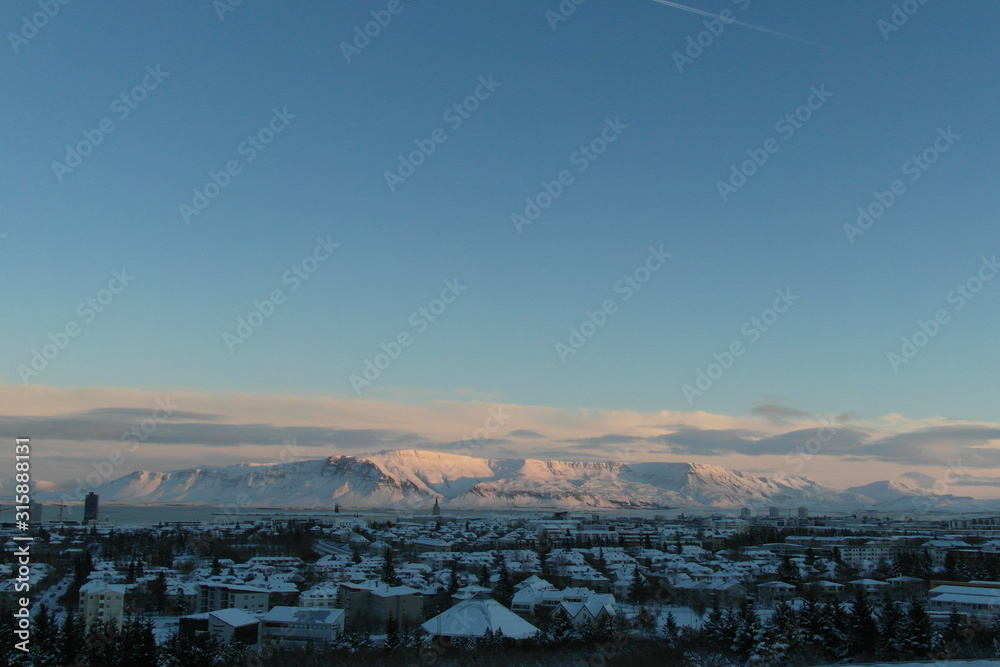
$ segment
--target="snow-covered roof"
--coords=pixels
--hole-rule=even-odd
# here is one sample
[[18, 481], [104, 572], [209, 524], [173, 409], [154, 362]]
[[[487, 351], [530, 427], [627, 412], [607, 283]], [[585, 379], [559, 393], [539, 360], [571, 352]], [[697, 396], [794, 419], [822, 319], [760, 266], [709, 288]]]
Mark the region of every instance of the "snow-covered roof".
[[240, 609], [230, 608], [209, 612], [209, 616], [217, 619], [233, 627], [237, 627], [256, 624], [259, 622], [256, 617]]
[[262, 621], [267, 622], [290, 623], [323, 624], [332, 625], [337, 624], [339, 619], [344, 613], [344, 609], [326, 609], [284, 606], [275, 606], [263, 616]]
[[524, 620], [495, 600], [489, 599], [474, 599], [461, 602], [421, 625], [424, 630], [434, 636], [465, 637], [483, 637], [488, 630], [492, 632], [502, 631], [504, 636], [515, 639], [524, 639], [534, 636], [539, 629]]

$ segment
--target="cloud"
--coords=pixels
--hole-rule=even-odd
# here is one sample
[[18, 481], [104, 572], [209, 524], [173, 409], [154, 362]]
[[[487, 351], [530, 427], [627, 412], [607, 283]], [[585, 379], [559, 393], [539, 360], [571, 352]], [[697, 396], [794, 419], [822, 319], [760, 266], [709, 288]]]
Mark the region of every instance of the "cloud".
[[528, 429], [518, 429], [507, 433], [508, 437], [534, 439], [542, 439], [547, 437], [540, 432]]
[[[149, 434], [139, 431], [143, 443], [168, 445], [194, 444], [210, 447], [230, 447], [278, 444], [294, 439], [298, 446], [348, 448], [388, 448], [411, 447], [427, 441], [415, 433], [383, 429], [345, 429], [303, 426], [276, 426], [271, 424], [253, 423], [234, 424], [220, 423], [222, 415], [187, 411], [174, 411], [156, 420], [154, 430]], [[37, 440], [95, 442], [134, 442], [136, 436], [129, 436], [130, 430], [153, 418], [154, 412], [148, 409], [119, 407], [109, 407], [62, 415], [35, 417], [0, 416], [0, 438], [11, 438], [26, 434]]]
[[[827, 484], [843, 487], [896, 477], [918, 466], [940, 477], [945, 467], [974, 470], [980, 477], [968, 475], [969, 486], [994, 487], [993, 476], [1000, 480], [1000, 424], [968, 422], [940, 417], [912, 420], [896, 413], [869, 419], [833, 412], [826, 418], [783, 406], [773, 398], [742, 415], [671, 411], [649, 412], [564, 408], [471, 401], [414, 399], [409, 402], [345, 397], [236, 394], [198, 394], [177, 391], [168, 400], [178, 408], [142, 439], [142, 447], [129, 452], [115, 474], [126, 474], [136, 469], [171, 470], [190, 466], [272, 462], [284, 442], [294, 439], [304, 459], [393, 449], [426, 449], [489, 458], [531, 458], [565, 460], [682, 461], [714, 463], [735, 469], [793, 470]], [[84, 476], [122, 447], [121, 436], [150, 418], [164, 393], [104, 388], [76, 389], [0, 384], [0, 439], [27, 436], [47, 444], [48, 453], [38, 457], [40, 479], [63, 480]], [[483, 438], [470, 440], [469, 433], [478, 433], [491, 415], [503, 414], [501, 427]]]
[[967, 474], [952, 475], [948, 480], [950, 484], [957, 486], [971, 486], [994, 487], [1000, 487], [1000, 476], [983, 476]]
[[751, 409], [751, 413], [765, 418], [774, 423], [787, 423], [792, 420], [810, 419], [814, 417], [812, 414], [802, 411], [775, 404], [762, 404]]

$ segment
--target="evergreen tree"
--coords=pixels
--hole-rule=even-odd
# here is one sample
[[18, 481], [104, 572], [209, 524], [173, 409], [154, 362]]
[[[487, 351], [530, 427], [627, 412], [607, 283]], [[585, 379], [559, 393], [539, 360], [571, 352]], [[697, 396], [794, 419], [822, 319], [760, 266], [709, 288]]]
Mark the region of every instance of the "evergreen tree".
[[162, 664], [166, 667], [215, 667], [221, 659], [222, 651], [222, 644], [215, 637], [207, 633], [194, 637], [183, 635], [178, 632], [171, 636], [163, 646], [161, 650]]
[[[40, 604], [32, 621], [33, 631], [30, 643], [30, 654], [34, 662], [41, 665], [52, 664], [59, 658], [58, 643], [59, 629], [54, 614], [50, 613], [44, 604]], [[4, 636], [4, 642], [9, 642], [12, 635]]]
[[514, 593], [513, 583], [511, 579], [510, 573], [505, 560], [501, 560], [499, 571], [499, 575], [497, 584], [494, 590], [494, 594], [498, 602], [499, 602], [508, 608], [511, 604]]
[[863, 659], [869, 659], [874, 657], [878, 641], [878, 632], [873, 615], [873, 610], [863, 589], [859, 587], [856, 597], [852, 605], [852, 613], [850, 619], [850, 635], [849, 652], [851, 656]]
[[155, 579], [148, 583], [149, 589], [157, 609], [162, 612], [166, 606], [166, 600], [167, 586], [165, 573], [161, 570]]
[[[458, 567], [459, 563], [457, 559], [452, 559], [450, 562], [450, 573], [448, 589], [447, 590], [449, 597], [454, 595], [459, 589], [459, 576]], [[488, 585], [488, 580], [483, 584]]]
[[221, 575], [222, 571], [222, 567], [220, 562], [217, 556], [214, 556], [212, 561], [210, 573], [212, 577]]
[[156, 665], [158, 660], [158, 649], [153, 632], [153, 626], [151, 620], [145, 617], [134, 617], [126, 620], [122, 628], [122, 642], [131, 664], [140, 665]]
[[395, 556], [394, 552], [391, 547], [387, 547], [384, 553], [383, 564], [381, 574], [382, 581], [391, 586], [399, 586], [402, 582], [396, 573], [394, 560]]
[[735, 629], [732, 638], [731, 650], [742, 663], [748, 661], [753, 654], [758, 641], [761, 628], [761, 623], [751, 603], [745, 600], [741, 605]]
[[675, 617], [672, 612], [668, 611], [664, 622], [662, 632], [665, 644], [668, 649], [673, 650], [677, 649], [679, 641], [680, 635], [679, 627]]
[[943, 632], [942, 640], [946, 645], [945, 649], [950, 658], [957, 656], [960, 652], [962, 644], [967, 642], [970, 629], [964, 615], [959, 613], [953, 606], [949, 617], [947, 625]]
[[400, 644], [399, 625], [394, 615], [390, 612], [386, 618], [384, 630], [386, 637], [384, 646], [386, 651], [393, 651], [398, 648]]
[[877, 645], [876, 654], [880, 659], [889, 660], [899, 660], [903, 654], [902, 642], [904, 633], [905, 617], [898, 603], [889, 599], [881, 605], [878, 621], [879, 639]]
[[907, 618], [903, 625], [903, 629], [901, 647], [906, 657], [917, 659], [929, 659], [934, 652], [940, 649], [940, 637], [921, 601], [916, 600], [911, 603]]
[[637, 604], [647, 600], [649, 593], [649, 588], [645, 578], [641, 573], [637, 565], [633, 571], [629, 589], [629, 597], [630, 601]]
[[83, 619], [77, 615], [70, 609], [65, 616], [58, 635], [58, 651], [59, 659], [57, 664], [64, 665], [76, 665], [78, 657], [83, 651], [85, 629]]
[[783, 560], [777, 571], [777, 575], [778, 579], [786, 583], [797, 585], [801, 582], [801, 577], [798, 566], [791, 562], [790, 556], [785, 555]]

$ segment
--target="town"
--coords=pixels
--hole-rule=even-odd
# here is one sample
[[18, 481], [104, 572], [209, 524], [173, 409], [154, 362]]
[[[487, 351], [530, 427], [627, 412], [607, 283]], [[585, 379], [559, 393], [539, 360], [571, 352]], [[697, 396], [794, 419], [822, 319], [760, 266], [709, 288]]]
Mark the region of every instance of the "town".
[[[30, 581], [33, 593], [31, 653], [23, 656], [4, 644], [3, 665], [176, 665], [369, 664], [375, 659], [387, 664], [527, 664], [822, 665], [844, 660], [988, 659], [1000, 656], [1000, 517], [932, 519], [859, 515], [811, 516], [807, 507], [694, 515], [634, 517], [578, 512], [523, 512], [476, 518], [448, 515], [436, 503], [422, 515], [339, 509], [320, 518], [232, 516], [214, 523], [164, 523], [154, 526], [113, 525], [98, 518], [98, 497], [88, 495], [84, 521], [35, 521]], [[0, 603], [8, 627], [18, 599], [13, 526], [5, 526]]]

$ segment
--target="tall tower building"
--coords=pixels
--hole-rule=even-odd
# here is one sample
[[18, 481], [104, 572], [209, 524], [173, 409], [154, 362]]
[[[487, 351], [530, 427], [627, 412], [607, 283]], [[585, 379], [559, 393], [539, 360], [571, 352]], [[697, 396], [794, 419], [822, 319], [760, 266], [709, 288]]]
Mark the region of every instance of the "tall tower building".
[[86, 524], [97, 521], [99, 508], [99, 496], [93, 492], [88, 492], [85, 498], [83, 521]]

